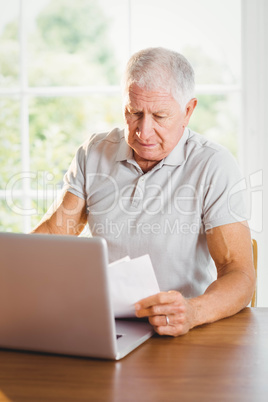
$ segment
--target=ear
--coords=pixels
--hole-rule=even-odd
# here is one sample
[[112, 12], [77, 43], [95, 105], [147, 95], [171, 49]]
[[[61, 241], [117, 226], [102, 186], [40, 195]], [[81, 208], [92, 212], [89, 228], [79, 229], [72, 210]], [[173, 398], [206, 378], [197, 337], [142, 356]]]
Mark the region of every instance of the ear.
[[187, 104], [185, 108], [185, 119], [184, 117], [185, 128], [188, 125], [190, 118], [198, 102], [196, 98], [192, 98]]

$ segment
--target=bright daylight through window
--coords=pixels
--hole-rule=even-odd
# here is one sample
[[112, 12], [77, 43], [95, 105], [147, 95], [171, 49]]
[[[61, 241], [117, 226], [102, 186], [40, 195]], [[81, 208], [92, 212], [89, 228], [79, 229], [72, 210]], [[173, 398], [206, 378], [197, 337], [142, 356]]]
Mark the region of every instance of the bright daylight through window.
[[148, 46], [164, 46], [180, 52], [188, 58], [196, 71], [197, 96], [199, 103], [190, 123], [192, 129], [228, 147], [235, 156], [239, 155], [240, 106], [241, 99], [240, 64], [241, 45], [240, 40], [240, 0], [187, 0], [82, 0], [20, 0], [0, 1], [2, 11], [0, 17], [0, 125], [1, 129], [0, 144], [0, 231], [27, 232], [36, 225], [61, 188], [62, 178], [69, 165], [77, 147], [94, 132], [112, 129], [116, 126], [123, 126], [120, 91], [120, 78], [127, 59], [133, 52]]

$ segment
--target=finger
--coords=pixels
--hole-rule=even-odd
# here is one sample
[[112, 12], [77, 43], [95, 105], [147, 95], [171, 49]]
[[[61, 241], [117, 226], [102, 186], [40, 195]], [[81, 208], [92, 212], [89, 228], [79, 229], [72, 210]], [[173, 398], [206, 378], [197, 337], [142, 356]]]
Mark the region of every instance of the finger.
[[167, 304], [175, 302], [178, 298], [178, 295], [180, 295], [180, 293], [175, 291], [171, 291], [167, 292], [161, 292], [143, 299], [139, 301], [135, 304], [135, 309], [137, 310], [146, 309], [156, 305]]
[[164, 335], [177, 336], [186, 334], [189, 331], [190, 327], [184, 323], [169, 323], [169, 325], [153, 325], [153, 327], [156, 333], [157, 333], [160, 335]]
[[[159, 315], [157, 316], [150, 316], [148, 319], [149, 323], [154, 327], [158, 327], [163, 326], [172, 325], [172, 317], [170, 316], [163, 315]], [[167, 319], [168, 316], [168, 321]]]
[[176, 304], [172, 303], [172, 304], [157, 305], [144, 309], [136, 310], [136, 313], [135, 311], [137, 317], [151, 317], [155, 316], [160, 317], [172, 316], [177, 318], [175, 319], [177, 319], [185, 314], [185, 305], [181, 304]]
[[178, 318], [185, 315], [186, 308], [185, 304], [180, 302], [175, 303], [156, 305], [151, 306], [151, 307], [139, 309], [135, 311], [136, 316], [140, 318], [142, 317], [163, 316], [169, 316], [171, 315]]
[[154, 326], [154, 331], [160, 335], [172, 336], [174, 337], [180, 335], [181, 335], [186, 332], [184, 331], [183, 331], [181, 326], [177, 326], [166, 325], [162, 326]]
[[172, 314], [174, 313], [163, 315], [153, 315], [148, 317], [148, 320], [152, 326], [171, 326], [184, 325], [186, 321], [185, 319], [185, 315], [183, 311], [180, 312], [182, 313]]

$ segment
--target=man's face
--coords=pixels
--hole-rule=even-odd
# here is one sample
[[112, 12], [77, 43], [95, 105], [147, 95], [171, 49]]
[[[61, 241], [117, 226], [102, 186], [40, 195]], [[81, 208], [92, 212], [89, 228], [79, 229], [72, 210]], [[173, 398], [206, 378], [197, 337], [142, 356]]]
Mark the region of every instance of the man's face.
[[143, 171], [148, 171], [171, 152], [177, 144], [182, 136], [185, 128], [196, 105], [197, 99], [192, 99], [187, 105], [184, 112], [175, 99], [167, 92], [160, 91], [148, 92], [134, 84], [130, 86], [125, 102], [125, 108], [124, 112], [126, 125], [126, 140], [128, 144], [134, 151], [134, 155], [135, 159]]

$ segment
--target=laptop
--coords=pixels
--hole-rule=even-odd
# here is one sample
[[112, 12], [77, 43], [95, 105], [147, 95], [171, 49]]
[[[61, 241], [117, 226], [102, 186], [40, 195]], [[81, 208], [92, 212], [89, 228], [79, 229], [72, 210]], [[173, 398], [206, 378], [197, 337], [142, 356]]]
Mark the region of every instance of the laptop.
[[108, 268], [108, 253], [106, 241], [100, 237], [87, 238], [71, 236], [31, 234], [0, 233], [0, 347], [4, 348], [62, 354], [69, 355], [118, 360], [122, 358], [148, 339], [153, 333], [153, 327], [147, 322], [136, 320], [116, 320], [113, 313], [107, 272]]

